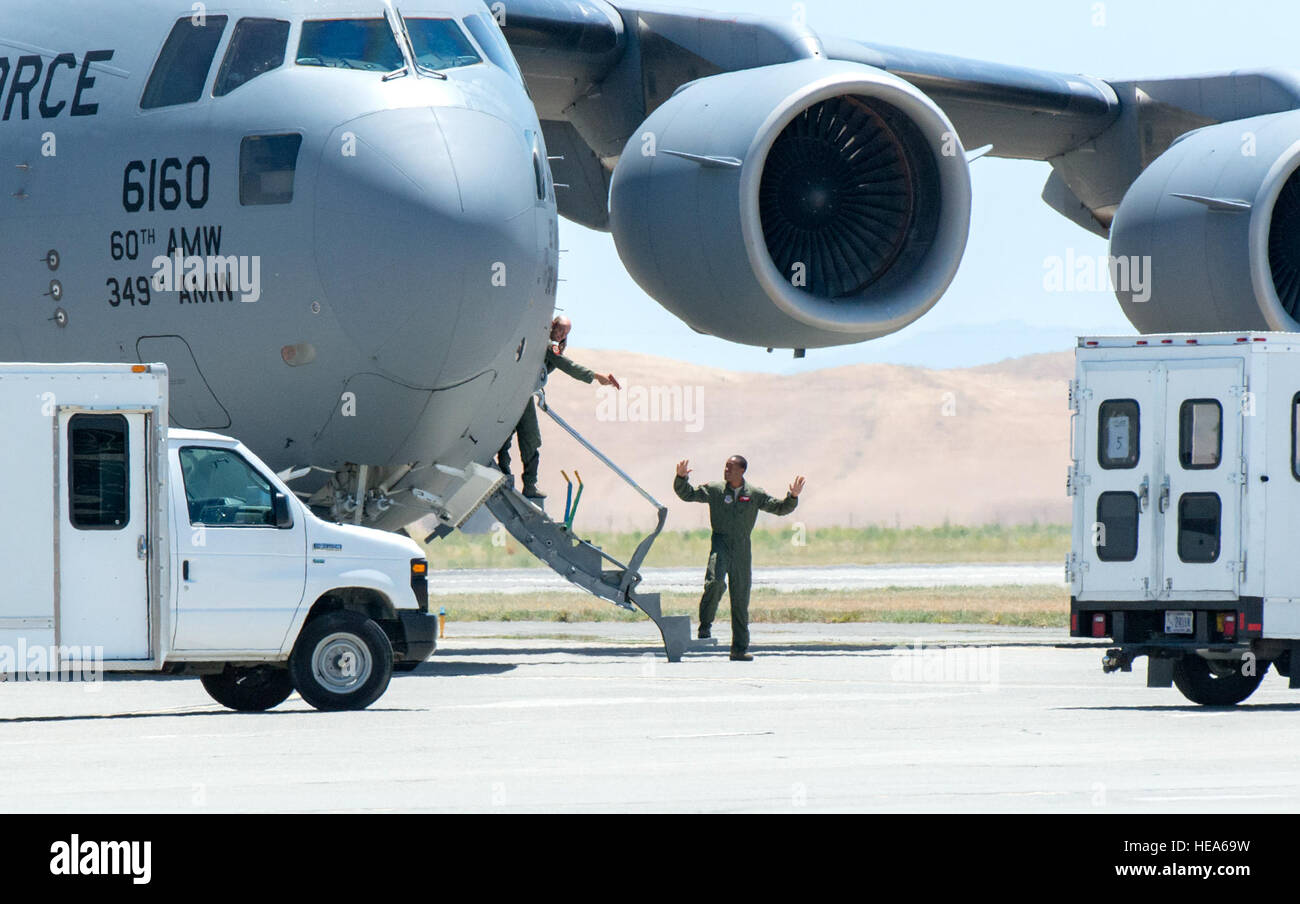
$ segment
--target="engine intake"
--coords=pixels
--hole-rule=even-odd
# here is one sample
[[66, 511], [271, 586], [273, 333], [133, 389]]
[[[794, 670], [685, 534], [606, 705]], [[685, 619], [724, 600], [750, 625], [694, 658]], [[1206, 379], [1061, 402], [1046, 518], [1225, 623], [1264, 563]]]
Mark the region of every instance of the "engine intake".
[[935, 184], [934, 166], [914, 125], [894, 108], [870, 98], [843, 96], [823, 101], [799, 113], [779, 135], [769, 151], [760, 186], [760, 214], [767, 248], [779, 272], [791, 273], [799, 261], [817, 261], [804, 287], [808, 293], [827, 299], [858, 296], [893, 266], [909, 242], [929, 244], [936, 229], [935, 205], [918, 204], [918, 195], [931, 191]]
[[750, 345], [800, 348], [850, 344], [894, 332], [923, 315], [947, 289], [960, 263], [969, 227], [970, 183], [963, 149], [944, 113], [914, 87], [882, 71], [851, 63], [804, 61], [708, 77], [684, 86], [648, 119], [622, 154], [611, 188], [611, 226], [621, 258], [637, 282], [666, 308], [698, 330]]

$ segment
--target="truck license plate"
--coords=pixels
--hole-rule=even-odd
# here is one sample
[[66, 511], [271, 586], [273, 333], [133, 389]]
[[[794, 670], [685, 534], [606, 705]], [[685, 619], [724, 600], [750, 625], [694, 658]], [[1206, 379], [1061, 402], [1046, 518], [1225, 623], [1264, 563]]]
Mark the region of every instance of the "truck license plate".
[[1165, 611], [1165, 634], [1193, 634], [1193, 612], [1184, 610], [1174, 611]]

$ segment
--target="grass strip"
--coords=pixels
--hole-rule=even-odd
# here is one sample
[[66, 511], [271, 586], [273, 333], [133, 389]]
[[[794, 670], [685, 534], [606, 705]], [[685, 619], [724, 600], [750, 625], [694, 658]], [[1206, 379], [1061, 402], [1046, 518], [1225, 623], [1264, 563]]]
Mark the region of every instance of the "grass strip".
[[[894, 588], [846, 591], [803, 591], [788, 593], [764, 589], [751, 593], [750, 620], [756, 623], [842, 623], [865, 622], [963, 624], [1035, 627], [1063, 627], [1068, 623], [1069, 595], [1063, 587], [1014, 585], [991, 587]], [[431, 610], [446, 609], [450, 630], [457, 621], [538, 621], [564, 623], [634, 621], [646, 618], [639, 610], [632, 613], [583, 593], [559, 592], [530, 595], [464, 594], [431, 597]], [[698, 614], [698, 594], [665, 593], [662, 600], [665, 615], [690, 615], [695, 622]], [[719, 623], [727, 623], [731, 615], [725, 595], [717, 617]]]

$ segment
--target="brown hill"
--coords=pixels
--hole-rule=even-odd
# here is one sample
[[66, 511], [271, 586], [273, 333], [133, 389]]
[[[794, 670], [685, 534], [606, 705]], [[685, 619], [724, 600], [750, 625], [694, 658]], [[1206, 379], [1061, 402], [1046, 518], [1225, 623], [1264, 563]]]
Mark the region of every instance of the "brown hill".
[[[670, 509], [669, 529], [706, 527], [706, 508], [679, 502], [670, 488], [676, 460], [690, 458], [693, 482], [721, 479], [722, 464], [734, 452], [748, 456], [750, 481], [779, 496], [797, 473], [808, 481], [798, 512], [786, 520], [814, 527], [843, 526], [1068, 522], [1070, 510], [1063, 490], [1069, 443], [1065, 388], [1073, 369], [1071, 352], [1032, 356], [969, 369], [935, 370], [887, 365], [859, 365], [786, 376], [731, 372], [639, 354], [573, 348], [571, 357], [602, 372], [613, 371], [624, 387], [620, 393], [579, 383], [557, 372], [546, 386], [555, 410]], [[588, 530], [628, 529], [653, 524], [653, 510], [543, 414], [542, 482], [553, 515], [563, 512], [565, 487], [559, 470], [580, 471], [586, 484], [577, 524]]]

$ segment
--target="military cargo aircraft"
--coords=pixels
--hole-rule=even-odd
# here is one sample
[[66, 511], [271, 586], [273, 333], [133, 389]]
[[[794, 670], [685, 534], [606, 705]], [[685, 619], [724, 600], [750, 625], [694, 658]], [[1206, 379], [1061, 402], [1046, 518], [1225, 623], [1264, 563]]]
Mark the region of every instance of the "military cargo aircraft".
[[660, 303], [694, 328], [739, 343], [796, 350], [872, 340], [917, 320], [941, 298], [961, 262], [970, 223], [969, 160], [981, 154], [1052, 162], [1043, 200], [1083, 228], [1110, 238], [1115, 259], [1151, 258], [1150, 298], [1118, 290], [1124, 311], [1141, 330], [1300, 329], [1300, 77], [1272, 70], [1124, 83], [967, 60], [819, 34], [800, 21], [706, 14], [607, 0], [243, 0], [192, 4], [179, 0], [7, 0], [0, 14], [0, 360], [167, 362], [175, 426], [234, 433], [333, 518], [395, 529], [433, 512], [449, 530], [497, 489], [501, 476], [487, 466], [540, 382], [558, 281], [558, 216], [612, 232], [626, 269]]

